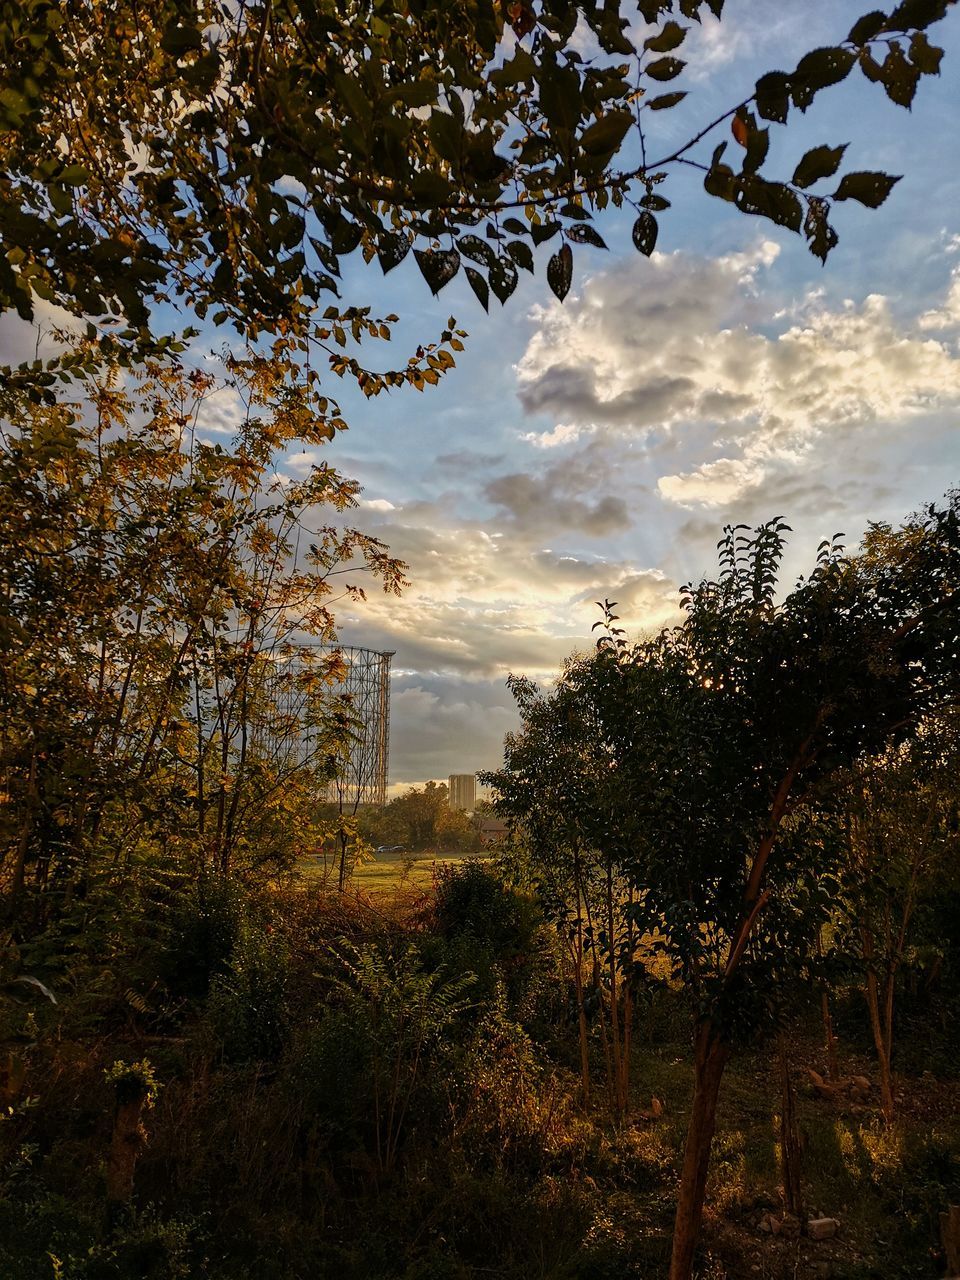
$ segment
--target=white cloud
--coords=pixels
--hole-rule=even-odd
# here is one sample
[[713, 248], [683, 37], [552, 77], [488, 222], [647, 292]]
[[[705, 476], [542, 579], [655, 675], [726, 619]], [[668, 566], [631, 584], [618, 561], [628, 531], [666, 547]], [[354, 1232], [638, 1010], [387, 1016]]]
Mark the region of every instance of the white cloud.
[[709, 428], [710, 440], [701, 456], [686, 456], [684, 469], [655, 477], [662, 497], [684, 505], [723, 506], [763, 484], [772, 473], [800, 472], [809, 466], [812, 453], [833, 448], [838, 435], [851, 436], [884, 422], [904, 429], [933, 412], [960, 405], [960, 354], [944, 332], [960, 324], [960, 272], [954, 274], [943, 306], [925, 311], [913, 323], [896, 320], [887, 298], [877, 294], [832, 305], [815, 289], [795, 303], [761, 311], [756, 293], [776, 255], [768, 241], [749, 251], [709, 261], [687, 254], [660, 255], [591, 278], [576, 301], [536, 312], [539, 327], [517, 367], [520, 400], [529, 414], [554, 415], [563, 428], [540, 433], [535, 443], [561, 444], [588, 430], [595, 440], [639, 440], [652, 456], [653, 437], [683, 439]]

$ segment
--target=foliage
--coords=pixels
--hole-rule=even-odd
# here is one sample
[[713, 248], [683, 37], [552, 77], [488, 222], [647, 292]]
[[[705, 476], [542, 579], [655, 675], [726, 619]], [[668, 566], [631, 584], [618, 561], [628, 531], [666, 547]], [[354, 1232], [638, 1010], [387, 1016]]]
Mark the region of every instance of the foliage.
[[[317, 341], [335, 373], [349, 372], [369, 395], [391, 385], [434, 383], [451, 364], [452, 325], [440, 347], [385, 375], [366, 370], [346, 349], [351, 337], [382, 336], [368, 309], [334, 305], [317, 321], [320, 299], [337, 293], [341, 259], [357, 250], [389, 272], [411, 251], [434, 293], [463, 270], [481, 301], [509, 298], [538, 245], [559, 236], [546, 276], [560, 298], [570, 289], [574, 245], [605, 246], [591, 216], [608, 205], [634, 207], [633, 242], [642, 253], [652, 252], [671, 170], [689, 164], [702, 171], [707, 193], [805, 236], [814, 254], [824, 259], [837, 240], [829, 219], [834, 204], [852, 199], [875, 209], [898, 180], [884, 173], [839, 172], [845, 146], [815, 145], [784, 180], [764, 177], [770, 130], [857, 68], [895, 103], [909, 108], [921, 77], [938, 73], [942, 53], [925, 32], [946, 13], [951, 0], [905, 0], [889, 12], [866, 13], [835, 46], [809, 51], [790, 71], [770, 71], [748, 94], [682, 144], [656, 140], [660, 122], [686, 95], [682, 49], [691, 21], [722, 12], [722, 0], [639, 0], [639, 27], [627, 5], [558, 0], [363, 3], [356, 9], [197, 0], [169, 0], [146, 11], [126, 0], [59, 6], [51, 0], [29, 0], [0, 10], [4, 79], [0, 100], [5, 184], [0, 209], [8, 254], [2, 261], [0, 305], [32, 316], [34, 296], [57, 302], [82, 315], [125, 317], [131, 339], [150, 324], [149, 304], [173, 297], [250, 337], [266, 332]], [[707, 158], [708, 136], [730, 122], [741, 160], [728, 164], [722, 139]]]
[[278, 1056], [287, 1038], [291, 1013], [288, 1000], [289, 968], [285, 940], [271, 925], [248, 920], [242, 924], [226, 970], [212, 980], [208, 1004], [208, 1015], [215, 1035], [227, 1059], [231, 1061], [270, 1060]]
[[611, 828], [626, 873], [638, 891], [632, 912], [639, 928], [670, 955], [677, 975], [696, 993], [702, 1009], [734, 1035], [762, 1016], [768, 994], [809, 946], [811, 925], [830, 911], [830, 885], [812, 875], [811, 857], [823, 852], [800, 841], [779, 839], [785, 820], [809, 805], [842, 765], [914, 733], [928, 711], [954, 695], [955, 674], [947, 655], [956, 653], [958, 622], [954, 596], [960, 563], [960, 507], [956, 494], [941, 508], [930, 508], [908, 524], [916, 549], [908, 565], [849, 560], [838, 545], [823, 544], [814, 570], [778, 603], [774, 593], [786, 526], [775, 520], [752, 536], [730, 529], [720, 544], [721, 576], [685, 589], [686, 621], [652, 641], [629, 647], [615, 628], [601, 640], [596, 658], [574, 672], [576, 686], [599, 707], [602, 740], [624, 798], [625, 819]]
[[[323, 465], [293, 484], [283, 484], [272, 470], [275, 454], [294, 438], [325, 438], [327, 431], [300, 394], [283, 391], [283, 372], [270, 360], [229, 361], [224, 384], [207, 371], [149, 361], [121, 378], [115, 362], [89, 375], [80, 404], [35, 405], [20, 401], [3, 434], [0, 452], [0, 638], [7, 656], [0, 691], [4, 713], [0, 755], [6, 781], [1, 814], [5, 879], [17, 896], [30, 875], [35, 890], [61, 892], [103, 865], [121, 872], [151, 847], [200, 869], [290, 865], [310, 839], [310, 807], [349, 749], [352, 711], [334, 687], [343, 669], [334, 642], [331, 575], [348, 565], [399, 590], [403, 570], [378, 541], [342, 525], [340, 513], [355, 503], [356, 488]], [[226, 397], [235, 437], [229, 445], [217, 439], [216, 396]], [[330, 522], [317, 529], [305, 522], [326, 507]], [[361, 585], [345, 585], [344, 595], [362, 597]]]
[[[627, 917], [647, 946], [665, 957], [696, 1005], [695, 1090], [679, 1191], [670, 1280], [690, 1280], [702, 1212], [720, 1086], [730, 1053], [760, 1027], [774, 1023], [787, 987], [815, 976], [819, 933], [837, 899], [837, 880], [822, 863], [831, 846], [802, 838], [795, 829], [843, 768], [888, 746], [909, 740], [933, 711], [958, 698], [956, 654], [960, 651], [960, 494], [952, 493], [941, 508], [930, 506], [897, 533], [875, 528], [863, 559], [850, 561], [836, 541], [821, 543], [815, 568], [779, 601], [775, 590], [788, 527], [779, 518], [750, 532], [729, 527], [720, 542], [720, 576], [684, 588], [685, 621], [653, 639], [630, 646], [605, 601], [602, 635], [593, 659], [571, 664], [560, 679], [590, 732], [567, 758], [593, 788], [587, 809], [601, 831], [590, 843], [611, 857], [608, 892], [611, 939], [614, 865], [628, 887]], [[509, 757], [510, 768], [494, 780], [508, 801], [527, 790], [534, 814], [541, 804], [526, 754]], [[617, 1034], [611, 1034], [618, 1104], [625, 1106], [626, 1086]], [[610, 1032], [616, 1030], [615, 970], [611, 967]], [[899, 554], [878, 554], [882, 539], [894, 541]], [[539, 718], [543, 703], [530, 701]]]
[[160, 1088], [152, 1064], [145, 1058], [133, 1063], [127, 1063], [118, 1059], [104, 1074], [105, 1081], [114, 1087], [118, 1099], [121, 1103], [131, 1097], [143, 1097], [147, 1107], [153, 1106]]
[[359, 947], [344, 942], [339, 950], [342, 971], [336, 982], [348, 1010], [368, 1028], [376, 1157], [379, 1170], [386, 1173], [394, 1169], [407, 1116], [419, 1086], [438, 1050], [442, 1034], [468, 1006], [467, 993], [474, 980], [472, 973], [449, 977], [442, 972], [423, 969], [418, 948], [410, 943], [390, 952], [375, 945]]
[[472, 971], [479, 981], [478, 994], [489, 1002], [502, 984], [514, 1012], [529, 1006], [532, 996], [542, 999], [544, 994], [535, 979], [550, 969], [550, 947], [542, 929], [542, 912], [535, 898], [508, 885], [485, 863], [470, 859], [438, 867], [435, 878], [435, 896], [430, 924], [445, 941], [447, 962], [461, 971]]

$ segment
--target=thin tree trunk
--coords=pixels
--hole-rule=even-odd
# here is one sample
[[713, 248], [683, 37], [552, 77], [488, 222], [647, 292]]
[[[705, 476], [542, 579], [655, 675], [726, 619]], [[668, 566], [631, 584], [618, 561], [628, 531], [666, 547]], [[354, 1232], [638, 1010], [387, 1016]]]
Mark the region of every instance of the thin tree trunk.
[[781, 1147], [781, 1161], [785, 1209], [792, 1214], [800, 1218], [803, 1212], [801, 1150], [797, 1126], [794, 1096], [787, 1047], [784, 1039], [781, 1035], [778, 1040], [778, 1052], [781, 1099], [780, 1131]]
[[39, 806], [39, 794], [37, 772], [37, 756], [35, 752], [31, 756], [31, 760], [27, 784], [25, 812], [21, 824], [18, 838], [16, 855], [11, 878], [11, 897], [15, 903], [23, 894], [25, 882], [25, 871], [27, 858], [36, 823]]
[[[827, 1069], [830, 1080], [835, 1082], [839, 1077], [839, 1073], [836, 1048], [836, 1043], [828, 990], [825, 982], [821, 989], [821, 1009], [824, 1032], [824, 1041], [827, 1058]], [[823, 956], [822, 939], [822, 929], [818, 927], [816, 937], [816, 943], [817, 955], [820, 960]]]
[[875, 954], [869, 924], [862, 932], [864, 958], [868, 965], [865, 993], [870, 1023], [879, 1065], [881, 1097], [881, 1109], [886, 1123], [893, 1121], [895, 1107], [892, 1087], [891, 1052], [893, 994], [892, 990], [894, 975], [888, 974], [885, 996], [885, 1008], [889, 1010], [890, 1022], [885, 1029], [881, 1015], [877, 974], [872, 966]]
[[871, 1027], [879, 1064], [881, 1095], [881, 1109], [886, 1122], [892, 1121], [894, 1114], [894, 1104], [890, 1058], [887, 1050], [888, 1040], [882, 1024], [879, 1003], [878, 984], [876, 974], [870, 970], [867, 975], [867, 983], [866, 996]]
[[611, 1092], [614, 1113], [617, 1119], [622, 1118], [625, 1110], [623, 1095], [623, 1067], [622, 1058], [623, 1048], [620, 1024], [619, 993], [617, 978], [617, 959], [616, 955], [612, 868], [608, 863], [606, 889], [607, 945], [610, 987], [610, 1023], [612, 1058], [612, 1087]]
[[715, 1129], [717, 1104], [723, 1074], [731, 1049], [722, 1041], [716, 1026], [705, 1020], [698, 1029], [695, 1042], [695, 1079], [692, 1110], [687, 1133], [676, 1214], [669, 1280], [691, 1280], [694, 1256], [701, 1224], [712, 1141]]
[[580, 1055], [582, 1101], [585, 1108], [589, 1105], [590, 1095], [590, 1078], [587, 1022], [584, 1002], [583, 965], [584, 946], [583, 941], [583, 904], [581, 892], [579, 861], [579, 852], [575, 850], [574, 857], [574, 874], [576, 897], [576, 926], [574, 956], [574, 977], [578, 1019], [578, 1031]]
[[827, 1067], [829, 1079], [835, 1082], [839, 1077], [839, 1071], [836, 1047], [836, 1038], [834, 1032], [833, 1023], [828, 994], [825, 988], [821, 993], [821, 1008], [824, 1031], [825, 1046], [827, 1057]]

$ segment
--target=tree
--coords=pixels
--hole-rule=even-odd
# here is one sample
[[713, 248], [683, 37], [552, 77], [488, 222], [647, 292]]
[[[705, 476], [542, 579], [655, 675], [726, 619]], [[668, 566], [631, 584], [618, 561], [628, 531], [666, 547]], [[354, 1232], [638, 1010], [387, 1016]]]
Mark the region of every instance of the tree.
[[957, 799], [958, 746], [956, 717], [943, 715], [925, 722], [914, 740], [890, 749], [880, 757], [855, 765], [844, 793], [848, 855], [843, 864], [842, 899], [863, 973], [864, 991], [880, 1073], [881, 1104], [885, 1120], [892, 1121], [895, 1110], [892, 1069], [895, 998], [901, 970], [908, 961], [919, 913], [932, 892], [950, 883], [951, 854], [959, 847], [954, 821]]
[[[207, 403], [218, 387], [214, 375], [148, 359], [122, 379], [116, 366], [102, 368], [102, 350], [82, 341], [76, 353], [83, 397], [76, 405], [22, 405], [3, 428], [0, 452], [0, 638], [5, 656], [0, 691], [0, 762], [5, 780], [0, 868], [16, 905], [30, 877], [38, 894], [81, 886], [93, 870], [129, 868], [143, 850], [158, 850], [197, 873], [293, 861], [309, 828], [309, 804], [327, 781], [351, 720], [329, 690], [340, 672], [331, 609], [337, 577], [349, 565], [397, 590], [403, 569], [377, 541], [343, 525], [339, 514], [355, 503], [356, 486], [319, 467], [302, 482], [284, 485], [273, 471], [274, 454], [293, 438], [319, 431], [303, 396], [278, 389], [284, 375], [268, 358], [230, 364], [225, 392], [237, 399], [237, 437], [227, 446], [205, 438]], [[309, 528], [306, 512], [329, 513], [329, 524]], [[344, 595], [363, 595], [361, 585], [343, 585]]]
[[670, 1280], [689, 1280], [700, 1223], [716, 1112], [724, 1070], [732, 1052], [762, 1026], [775, 1026], [783, 985], [815, 974], [817, 929], [837, 904], [838, 888], [825, 859], [831, 847], [804, 839], [802, 816], [851, 763], [914, 737], [926, 716], [949, 699], [956, 699], [960, 625], [960, 495], [953, 493], [942, 507], [929, 507], [898, 533], [905, 552], [895, 560], [872, 556], [849, 560], [836, 544], [823, 543], [812, 573], [779, 601], [776, 582], [787, 528], [779, 519], [750, 532], [729, 527], [720, 544], [720, 577], [684, 589], [685, 621], [650, 641], [630, 645], [616, 626], [611, 604], [605, 607], [606, 632], [592, 661], [576, 664], [563, 678], [583, 704], [590, 706], [626, 822], [611, 822], [608, 836], [635, 895], [629, 911], [637, 930], [663, 953], [695, 1003], [694, 1094], [681, 1174]]
[[629, 893], [624, 889], [620, 857], [632, 824], [598, 724], [598, 714], [580, 678], [584, 659], [570, 659], [554, 689], [544, 694], [528, 679], [512, 677], [509, 683], [520, 713], [522, 729], [505, 737], [503, 769], [479, 775], [496, 795], [496, 811], [509, 819], [513, 828], [513, 851], [500, 860], [511, 865], [513, 877], [531, 881], [546, 912], [566, 940], [577, 1011], [582, 1098], [588, 1102], [591, 1088], [588, 1023], [593, 1006], [598, 1014], [612, 1114], [622, 1119], [629, 1107], [629, 1074], [634, 982], [641, 967], [636, 957], [637, 933], [629, 912]]
[[[288, 354], [301, 360], [317, 342], [337, 374], [352, 373], [368, 395], [402, 382], [433, 383], [449, 365], [450, 334], [442, 351], [379, 375], [345, 351], [352, 339], [382, 332], [366, 310], [333, 302], [320, 317], [321, 300], [337, 299], [341, 260], [357, 250], [389, 272], [412, 250], [429, 287], [437, 293], [462, 270], [485, 307], [491, 291], [503, 303], [516, 287], [518, 269], [534, 269], [533, 248], [553, 240], [546, 278], [560, 299], [570, 289], [574, 245], [605, 246], [591, 219], [608, 205], [634, 207], [633, 241], [640, 253], [652, 252], [672, 170], [682, 165], [702, 171], [706, 193], [805, 236], [812, 253], [824, 260], [838, 238], [829, 221], [835, 204], [852, 199], [875, 209], [898, 179], [885, 173], [844, 172], [844, 146], [815, 146], [783, 180], [763, 176], [770, 130], [857, 68], [895, 103], [909, 108], [922, 75], [938, 74], [942, 52], [925, 34], [953, 0], [904, 0], [889, 13], [868, 12], [834, 46], [810, 51], [790, 71], [770, 71], [750, 93], [681, 145], [657, 143], [657, 122], [687, 94], [675, 88], [686, 33], [706, 8], [719, 18], [724, 0], [639, 0], [636, 6], [580, 0], [379, 0], [336, 6], [262, 0], [167, 0], [154, 4], [4, 0], [0, 8], [0, 149], [5, 177], [0, 193], [0, 226], [7, 252], [0, 260], [0, 305], [30, 318], [36, 296], [78, 313], [127, 323], [126, 341], [148, 344], [153, 304], [171, 299], [252, 339], [264, 333], [293, 340]], [[595, 47], [587, 58], [579, 50], [582, 31]], [[307, 378], [319, 377], [309, 358], [303, 358]], [[34, 386], [51, 371], [33, 370]]]

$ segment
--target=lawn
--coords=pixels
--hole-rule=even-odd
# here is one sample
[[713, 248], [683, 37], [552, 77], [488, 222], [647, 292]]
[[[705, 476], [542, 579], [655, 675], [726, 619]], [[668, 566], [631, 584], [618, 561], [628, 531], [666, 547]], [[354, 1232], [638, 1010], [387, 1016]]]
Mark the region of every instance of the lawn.
[[[432, 886], [436, 867], [441, 864], [454, 863], [475, 855], [429, 850], [415, 853], [387, 852], [374, 856], [355, 867], [350, 878], [350, 884], [355, 888], [366, 892], [391, 893], [406, 889], [427, 890]], [[325, 878], [333, 882], [336, 878], [336, 863], [334, 859], [319, 856], [304, 859], [300, 867], [301, 875], [310, 880]]]

